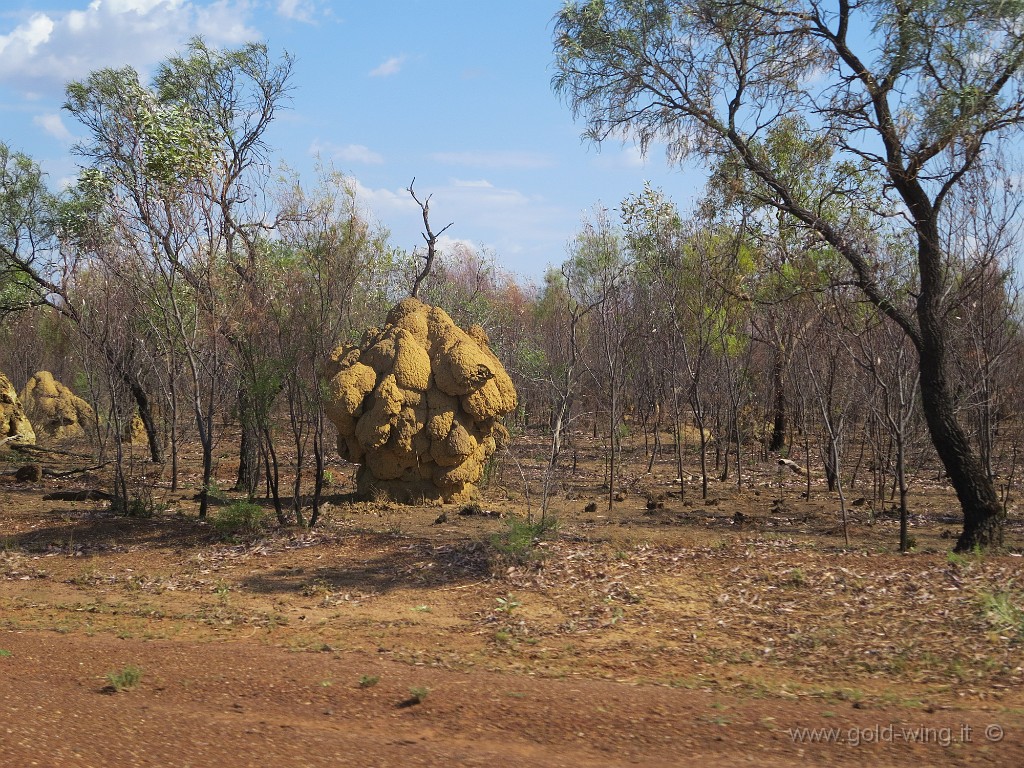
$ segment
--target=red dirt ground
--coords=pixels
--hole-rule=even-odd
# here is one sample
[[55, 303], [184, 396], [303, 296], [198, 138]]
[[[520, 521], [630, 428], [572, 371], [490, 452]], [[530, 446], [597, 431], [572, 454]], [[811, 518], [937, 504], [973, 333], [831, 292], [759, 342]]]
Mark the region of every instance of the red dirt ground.
[[[906, 556], [895, 552], [895, 520], [851, 507], [851, 547], [842, 546], [834, 498], [817, 488], [812, 501], [800, 499], [801, 481], [754, 467], [745, 489], [717, 482], [707, 503], [690, 489], [684, 499], [665, 475], [635, 476], [610, 511], [592, 477], [563, 482], [553, 503], [559, 531], [514, 556], [500, 550], [509, 520], [527, 510], [507, 471], [484, 496], [481, 515], [460, 515], [458, 509], [353, 502], [339, 494], [316, 530], [276, 529], [254, 541], [225, 542], [196, 518], [190, 494], [154, 496], [163, 505], [152, 518], [114, 517], [105, 503], [44, 500], [53, 489], [100, 487], [100, 477], [45, 478], [33, 486], [0, 479], [0, 766], [467, 766], [872, 765], [1024, 765], [1024, 588], [1021, 521], [1012, 516], [1006, 553], [963, 557], [948, 555], [956, 525], [948, 490], [918, 483], [912, 530], [918, 547]], [[130, 666], [140, 673], [136, 686], [114, 692], [109, 680]], [[69, 463], [47, 459], [51, 472]]]

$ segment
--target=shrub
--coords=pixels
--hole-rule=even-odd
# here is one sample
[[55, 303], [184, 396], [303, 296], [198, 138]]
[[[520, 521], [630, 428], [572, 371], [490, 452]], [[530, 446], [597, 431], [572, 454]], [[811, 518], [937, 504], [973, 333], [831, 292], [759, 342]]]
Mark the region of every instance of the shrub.
[[223, 539], [228, 540], [243, 538], [255, 538], [266, 532], [269, 522], [269, 513], [257, 504], [249, 501], [239, 501], [217, 510], [211, 515], [210, 522], [213, 527]]
[[118, 672], [111, 672], [106, 675], [106, 679], [108, 682], [107, 690], [114, 692], [120, 692], [134, 688], [140, 682], [142, 674], [140, 668], [133, 666], [129, 666]]
[[500, 554], [517, 564], [524, 564], [534, 559], [538, 556], [536, 545], [541, 539], [551, 536], [558, 530], [558, 520], [552, 516], [546, 516], [536, 522], [510, 517], [507, 521], [506, 530], [493, 536], [491, 540], [492, 547]]

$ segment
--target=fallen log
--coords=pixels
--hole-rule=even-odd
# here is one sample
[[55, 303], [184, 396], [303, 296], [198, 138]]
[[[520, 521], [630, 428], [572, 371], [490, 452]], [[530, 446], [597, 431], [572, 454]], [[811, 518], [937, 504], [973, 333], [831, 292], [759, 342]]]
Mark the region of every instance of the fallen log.
[[69, 491], [58, 491], [47, 494], [43, 496], [43, 500], [54, 501], [87, 501], [112, 500], [113, 496], [106, 492], [95, 489], [85, 489], [87, 490]]

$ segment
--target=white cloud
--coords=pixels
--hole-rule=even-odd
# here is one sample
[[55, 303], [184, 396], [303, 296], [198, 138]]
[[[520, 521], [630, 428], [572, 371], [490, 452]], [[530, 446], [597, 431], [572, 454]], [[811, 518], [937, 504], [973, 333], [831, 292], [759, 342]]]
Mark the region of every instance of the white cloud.
[[33, 116], [33, 123], [41, 128], [47, 133], [63, 143], [69, 144], [74, 141], [74, 137], [64, 124], [59, 114], [53, 113]]
[[308, 0], [278, 0], [277, 7], [277, 13], [284, 18], [305, 23], [313, 23], [316, 15], [316, 5]]
[[431, 159], [442, 164], [491, 169], [536, 169], [550, 167], [554, 165], [552, 158], [545, 154], [536, 152], [507, 150], [498, 150], [494, 151], [477, 151], [437, 152], [430, 155]]
[[35, 52], [39, 46], [47, 42], [54, 28], [54, 21], [45, 14], [37, 13], [20, 25], [7, 35], [0, 35], [0, 57], [10, 52], [24, 51], [30, 54]]
[[636, 144], [625, 144], [617, 151], [609, 144], [607, 148], [603, 149], [600, 154], [595, 155], [592, 162], [596, 167], [614, 169], [633, 169], [646, 167], [651, 150], [648, 151], [648, 156], [644, 155]]
[[446, 234], [442, 234], [437, 241], [437, 248], [441, 253], [450, 254], [463, 251], [478, 252], [483, 250], [481, 246], [471, 239], [461, 238], [453, 238]]
[[250, 0], [93, 0], [84, 9], [63, 12], [35, 13], [23, 20], [9, 32], [0, 35], [0, 82], [8, 82], [25, 92], [54, 89], [101, 67], [131, 65], [144, 70], [180, 48], [190, 37], [201, 35], [212, 45], [235, 45], [261, 36], [247, 24], [250, 14]]
[[374, 69], [368, 74], [372, 77], [385, 77], [397, 74], [401, 69], [407, 58], [405, 55], [399, 56], [391, 57]]
[[333, 159], [346, 163], [370, 165], [378, 165], [384, 163], [384, 157], [379, 153], [372, 150], [364, 145], [358, 144], [339, 145], [331, 142], [314, 141], [310, 148], [310, 155], [327, 155]]
[[419, 210], [406, 189], [395, 190], [384, 188], [375, 189], [364, 185], [358, 178], [351, 178], [356, 194], [356, 200], [368, 210], [383, 220], [387, 220], [396, 214], [405, 215], [411, 213], [418, 214]]
[[477, 180], [470, 180], [452, 179], [452, 185], [456, 187], [489, 188], [493, 188], [493, 184], [485, 179]]
[[[418, 184], [417, 193], [421, 200], [431, 195], [431, 222], [435, 231], [451, 222], [454, 226], [443, 236], [446, 243], [468, 243], [478, 250], [486, 248], [495, 252], [503, 266], [516, 272], [540, 274], [546, 263], [559, 263], [564, 256], [561, 245], [552, 250], [551, 242], [563, 243], [566, 221], [575, 222], [578, 215], [539, 196], [532, 196], [515, 189], [499, 187], [488, 181], [469, 181], [453, 179], [446, 184], [434, 187]], [[380, 221], [391, 231], [393, 244], [410, 249], [423, 245], [421, 212], [406, 189], [371, 188], [352, 178], [356, 199], [371, 218]]]

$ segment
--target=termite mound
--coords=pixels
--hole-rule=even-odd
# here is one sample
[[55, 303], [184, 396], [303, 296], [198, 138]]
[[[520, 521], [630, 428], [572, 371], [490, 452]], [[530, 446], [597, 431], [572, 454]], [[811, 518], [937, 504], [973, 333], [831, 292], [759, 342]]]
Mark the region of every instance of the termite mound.
[[344, 345], [333, 351], [327, 369], [327, 416], [338, 429], [338, 451], [344, 459], [361, 465], [357, 475], [357, 491], [364, 497], [383, 496], [399, 502], [457, 502], [473, 498], [487, 460], [509, 435], [500, 420], [516, 408], [517, 396], [510, 377], [489, 347], [489, 338], [480, 326], [460, 329], [445, 311], [408, 297], [391, 310], [383, 327], [367, 329], [358, 345]]

